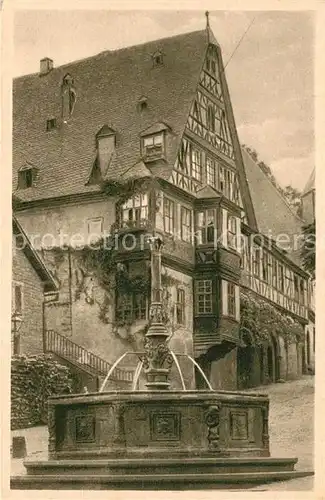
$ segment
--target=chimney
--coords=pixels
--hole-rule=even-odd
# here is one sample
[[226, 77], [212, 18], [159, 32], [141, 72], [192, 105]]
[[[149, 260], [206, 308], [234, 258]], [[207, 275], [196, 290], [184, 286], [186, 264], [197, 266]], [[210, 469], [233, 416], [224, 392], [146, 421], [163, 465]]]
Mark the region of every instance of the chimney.
[[46, 57], [40, 60], [40, 75], [45, 75], [49, 73], [53, 68], [53, 60], [47, 57]]

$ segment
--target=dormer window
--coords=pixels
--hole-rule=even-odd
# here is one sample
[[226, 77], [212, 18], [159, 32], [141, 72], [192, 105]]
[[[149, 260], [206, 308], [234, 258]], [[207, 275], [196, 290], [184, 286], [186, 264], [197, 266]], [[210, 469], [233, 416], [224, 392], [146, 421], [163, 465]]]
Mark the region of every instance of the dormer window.
[[25, 189], [29, 188], [33, 186], [35, 182], [37, 173], [37, 169], [34, 167], [28, 165], [28, 166], [23, 167], [19, 170], [18, 175], [18, 189]]
[[153, 65], [155, 67], [163, 65], [163, 56], [162, 52], [158, 51], [152, 55]]
[[163, 123], [156, 123], [141, 133], [141, 144], [142, 156], [145, 161], [153, 161], [165, 157], [165, 149], [166, 133], [169, 129], [167, 125]]
[[143, 151], [144, 155], [147, 159], [151, 159], [159, 157], [163, 155], [164, 153], [164, 138], [163, 133], [159, 133], [154, 135], [143, 138]]
[[116, 140], [116, 132], [111, 128], [106, 125], [104, 125], [101, 129], [96, 135], [98, 160], [98, 165], [102, 174], [105, 174], [110, 162], [112, 155], [115, 150]]
[[66, 123], [73, 113], [76, 101], [76, 92], [74, 87], [74, 83], [73, 79], [69, 73], [63, 78], [62, 87], [62, 114], [64, 123]]

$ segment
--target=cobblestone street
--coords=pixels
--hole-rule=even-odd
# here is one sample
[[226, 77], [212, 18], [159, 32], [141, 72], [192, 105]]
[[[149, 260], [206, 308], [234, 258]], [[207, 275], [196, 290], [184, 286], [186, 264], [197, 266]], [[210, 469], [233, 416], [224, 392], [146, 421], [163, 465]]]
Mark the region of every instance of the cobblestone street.
[[[300, 380], [260, 387], [249, 391], [270, 394], [270, 418], [269, 422], [271, 453], [272, 457], [295, 457], [299, 459], [296, 466], [297, 470], [313, 470], [314, 422], [314, 377], [306, 376]], [[34, 458], [47, 457], [47, 427], [35, 427], [34, 428], [12, 432], [12, 435], [26, 435], [28, 456]], [[309, 490], [313, 488], [313, 477], [308, 477], [282, 482], [276, 482], [269, 485], [258, 486], [253, 490], [285, 490], [289, 491], [302, 490]], [[21, 459], [11, 459], [11, 473], [14, 475], [26, 473]]]

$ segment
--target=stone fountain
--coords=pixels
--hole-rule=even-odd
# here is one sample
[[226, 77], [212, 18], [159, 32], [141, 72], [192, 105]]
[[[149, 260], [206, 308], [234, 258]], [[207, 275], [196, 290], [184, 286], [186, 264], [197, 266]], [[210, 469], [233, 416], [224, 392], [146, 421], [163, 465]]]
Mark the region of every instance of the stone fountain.
[[[104, 391], [106, 383], [118, 362], [113, 365], [98, 393], [57, 396], [49, 399], [48, 418], [49, 439], [47, 460], [25, 461], [27, 475], [11, 477], [11, 489], [149, 489], [209, 489], [248, 488], [256, 484], [308, 475], [313, 473], [294, 471], [297, 458], [270, 458], [268, 423], [269, 400], [266, 395], [241, 392], [214, 391], [207, 380], [208, 390], [185, 390], [170, 390], [169, 374], [173, 363], [179, 367], [176, 356], [168, 347], [168, 333], [164, 323], [161, 291], [161, 250], [162, 240], [158, 237], [151, 237], [151, 252], [152, 290], [150, 313], [150, 324], [145, 340], [144, 352], [135, 373], [136, 380], [143, 368], [146, 378], [146, 390], [118, 391]], [[135, 379], [133, 389], [138, 385]]]

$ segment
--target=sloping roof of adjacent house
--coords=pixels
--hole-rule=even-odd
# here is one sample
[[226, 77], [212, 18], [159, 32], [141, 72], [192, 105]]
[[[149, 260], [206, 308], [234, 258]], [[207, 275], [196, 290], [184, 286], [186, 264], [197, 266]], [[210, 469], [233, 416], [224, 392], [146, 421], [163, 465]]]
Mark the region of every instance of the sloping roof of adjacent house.
[[[300, 260], [300, 246], [296, 248], [294, 240], [296, 236], [297, 247], [302, 242], [298, 237], [302, 231], [303, 221], [293, 210], [279, 191], [248, 153], [245, 148], [242, 148], [242, 154], [247, 178], [251, 194], [259, 232], [275, 241], [283, 235], [287, 235], [290, 240], [290, 244], [293, 244], [292, 248], [288, 255], [295, 263], [299, 264]], [[281, 240], [285, 245], [285, 236]]]
[[44, 284], [44, 292], [53, 292], [58, 290], [58, 284], [53, 276], [48, 269], [46, 265], [41, 257], [32, 246], [30, 241], [22, 227], [15, 216], [13, 214], [12, 219], [12, 225], [13, 235], [22, 237], [23, 241], [18, 245], [22, 250], [39, 277]]
[[[140, 133], [159, 121], [171, 128], [171, 138], [168, 142], [166, 163], [161, 170], [173, 167], [182, 133], [184, 129], [203, 63], [209, 35], [208, 30], [201, 30], [114, 51], [106, 51], [92, 57], [54, 68], [46, 75], [33, 74], [16, 78], [13, 85], [13, 189], [17, 189], [17, 173], [27, 162], [33, 165], [37, 171], [36, 186], [18, 191], [22, 201], [36, 200], [100, 190], [98, 185], [87, 185], [90, 171], [96, 157], [96, 135], [105, 124], [116, 132], [116, 156], [105, 178], [118, 177], [125, 172], [132, 172], [134, 166], [141, 162], [140, 149]], [[61, 84], [66, 73], [73, 77], [77, 99], [72, 117], [64, 124], [61, 116]], [[152, 57], [159, 50], [163, 56], [163, 65], [154, 67]], [[59, 128], [46, 132], [46, 121], [55, 117]], [[147, 100], [147, 109], [141, 112], [138, 105], [144, 95]]]

